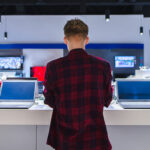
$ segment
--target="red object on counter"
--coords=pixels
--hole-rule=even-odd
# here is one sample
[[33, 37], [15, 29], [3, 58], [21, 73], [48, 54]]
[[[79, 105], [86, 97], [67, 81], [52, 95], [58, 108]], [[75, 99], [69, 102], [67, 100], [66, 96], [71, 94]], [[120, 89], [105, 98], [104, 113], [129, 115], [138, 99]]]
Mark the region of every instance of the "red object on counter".
[[35, 66], [31, 68], [31, 76], [37, 78], [39, 82], [40, 81], [44, 81], [45, 74], [46, 68], [46, 66]]

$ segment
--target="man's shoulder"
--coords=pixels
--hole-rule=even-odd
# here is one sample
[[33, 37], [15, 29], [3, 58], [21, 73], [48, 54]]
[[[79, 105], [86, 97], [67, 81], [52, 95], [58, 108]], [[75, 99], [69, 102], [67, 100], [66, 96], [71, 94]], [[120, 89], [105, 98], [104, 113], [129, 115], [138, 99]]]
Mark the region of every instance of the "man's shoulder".
[[55, 66], [53, 65], [61, 64], [66, 58], [66, 56], [64, 56], [50, 61], [47, 63], [47, 66]]
[[100, 57], [92, 55], [89, 55], [92, 60], [96, 63], [105, 67], [110, 67], [110, 63], [106, 60]]
[[[95, 63], [99, 65], [100, 66], [101, 66], [105, 68], [110, 67], [110, 63], [106, 60], [100, 57], [99, 57], [92, 55], [88, 55], [93, 63]], [[58, 66], [64, 64], [64, 63], [67, 64], [65, 63], [68, 59], [67, 60], [67, 56], [65, 56], [49, 61], [47, 64], [48, 67], [52, 66], [55, 67], [53, 66]]]

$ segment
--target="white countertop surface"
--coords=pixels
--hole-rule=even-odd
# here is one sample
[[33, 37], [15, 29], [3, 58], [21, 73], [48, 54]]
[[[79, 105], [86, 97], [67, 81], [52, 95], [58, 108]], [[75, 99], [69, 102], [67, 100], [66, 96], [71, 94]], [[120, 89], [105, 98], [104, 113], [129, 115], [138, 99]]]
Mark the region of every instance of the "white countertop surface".
[[[46, 105], [35, 105], [29, 109], [0, 109], [0, 125], [49, 125], [50, 123], [52, 112], [52, 108]], [[104, 108], [104, 116], [106, 124], [107, 125], [150, 125], [150, 109], [124, 109], [119, 106], [120, 105], [113, 104], [108, 108]]]

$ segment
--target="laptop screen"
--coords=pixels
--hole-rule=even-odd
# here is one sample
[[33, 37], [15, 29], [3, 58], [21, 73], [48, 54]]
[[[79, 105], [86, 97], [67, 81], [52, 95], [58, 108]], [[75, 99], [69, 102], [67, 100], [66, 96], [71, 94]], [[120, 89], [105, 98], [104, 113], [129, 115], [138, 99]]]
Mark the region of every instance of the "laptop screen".
[[35, 82], [20, 82], [22, 81], [18, 82], [10, 82], [4, 81], [2, 85], [1, 94], [0, 96], [0, 100], [12, 100], [16, 101], [19, 100], [32, 101], [34, 100], [35, 86]]
[[124, 100], [127, 101], [131, 101], [135, 100], [133, 101], [138, 100], [136, 101], [140, 100], [139, 101], [145, 100], [143, 101], [150, 101], [150, 81], [117, 81], [118, 96], [119, 100], [120, 101]]

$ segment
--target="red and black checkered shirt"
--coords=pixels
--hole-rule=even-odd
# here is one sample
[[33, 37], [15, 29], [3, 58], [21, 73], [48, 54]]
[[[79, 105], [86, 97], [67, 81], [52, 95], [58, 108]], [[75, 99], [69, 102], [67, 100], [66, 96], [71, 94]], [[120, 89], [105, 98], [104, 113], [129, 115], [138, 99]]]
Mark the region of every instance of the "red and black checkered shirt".
[[50, 129], [47, 141], [47, 144], [50, 145], [57, 150], [111, 150], [112, 148], [110, 143], [108, 137], [103, 115], [103, 108], [104, 106], [108, 107], [112, 99], [112, 91], [111, 82], [112, 78], [111, 73], [111, 68], [109, 63], [101, 58], [99, 59], [96, 57], [88, 54], [84, 49], [79, 48], [77, 49], [72, 49], [67, 56], [54, 60], [48, 63], [45, 75], [45, 79], [44, 83], [45, 89], [44, 88], [45, 103], [53, 108], [53, 113], [51, 121]]

